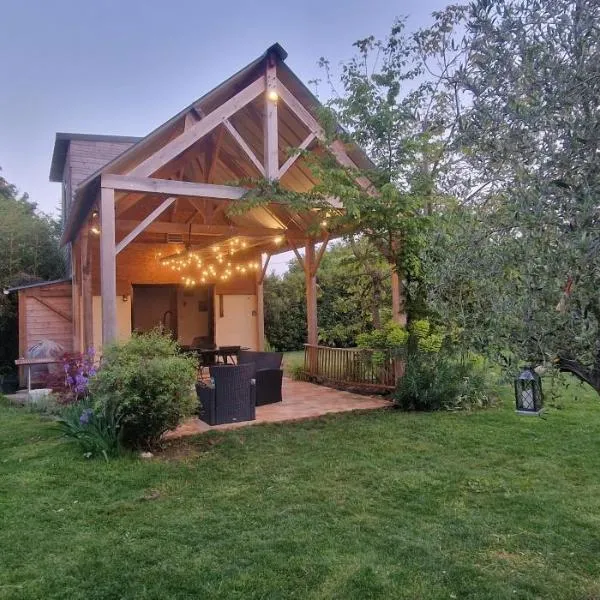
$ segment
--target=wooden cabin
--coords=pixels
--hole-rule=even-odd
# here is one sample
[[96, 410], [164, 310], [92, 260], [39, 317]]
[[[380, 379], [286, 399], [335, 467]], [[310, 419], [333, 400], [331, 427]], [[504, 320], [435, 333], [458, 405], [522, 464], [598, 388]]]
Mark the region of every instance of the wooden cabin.
[[[197, 338], [219, 345], [238, 345], [261, 350], [264, 344], [263, 281], [271, 255], [294, 249], [302, 263], [306, 276], [307, 342], [317, 344], [316, 271], [330, 233], [323, 222], [318, 234], [310, 233], [325, 217], [315, 212], [298, 213], [276, 202], [235, 215], [227, 210], [242, 199], [248, 190], [231, 183], [263, 176], [295, 191], [308, 191], [316, 182], [303, 157], [289, 151], [295, 148], [312, 150], [327, 143], [317, 119], [318, 101], [285, 63], [288, 54], [278, 44], [143, 138], [58, 133], [56, 137], [50, 180], [62, 183], [64, 226], [62, 242], [70, 248], [70, 311], [62, 307], [65, 317], [61, 325], [71, 339], [70, 349], [77, 351], [128, 338], [133, 330], [143, 331], [162, 323], [185, 346]], [[371, 164], [359, 148], [336, 142], [327, 147], [343, 165], [365, 168]], [[23, 304], [23, 323], [30, 322], [31, 311], [40, 309], [35, 301]], [[29, 343], [28, 335], [23, 329], [20, 336]]]

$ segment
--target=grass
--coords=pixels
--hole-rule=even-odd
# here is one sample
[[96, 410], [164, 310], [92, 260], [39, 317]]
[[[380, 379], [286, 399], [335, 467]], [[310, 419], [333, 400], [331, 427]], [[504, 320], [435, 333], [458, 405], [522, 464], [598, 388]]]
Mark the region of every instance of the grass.
[[392, 410], [338, 416], [296, 424], [258, 426], [176, 442], [151, 462], [129, 457], [110, 462], [84, 460], [75, 448], [58, 437], [56, 425], [20, 408], [0, 405], [0, 599], [102, 598], [353, 599], [600, 599], [600, 403], [593, 395], [567, 392], [545, 418], [515, 416], [507, 391], [504, 407], [468, 414], [405, 414]]
[[292, 351], [284, 353], [283, 364], [286, 374], [290, 374], [296, 366], [302, 366], [304, 363], [304, 350], [300, 350], [296, 351]]

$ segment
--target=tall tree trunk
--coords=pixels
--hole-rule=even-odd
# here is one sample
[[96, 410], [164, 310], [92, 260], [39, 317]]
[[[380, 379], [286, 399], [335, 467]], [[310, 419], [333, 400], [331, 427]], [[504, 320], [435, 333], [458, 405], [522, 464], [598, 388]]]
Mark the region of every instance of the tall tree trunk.
[[405, 303], [405, 295], [401, 278], [397, 271], [396, 265], [392, 265], [392, 276], [391, 280], [392, 292], [392, 315], [393, 321], [404, 327], [407, 325], [407, 317]]
[[381, 319], [380, 312], [382, 291], [381, 288], [381, 282], [378, 277], [372, 275], [372, 281], [373, 291], [372, 298], [371, 307], [373, 326], [376, 330], [381, 328]]

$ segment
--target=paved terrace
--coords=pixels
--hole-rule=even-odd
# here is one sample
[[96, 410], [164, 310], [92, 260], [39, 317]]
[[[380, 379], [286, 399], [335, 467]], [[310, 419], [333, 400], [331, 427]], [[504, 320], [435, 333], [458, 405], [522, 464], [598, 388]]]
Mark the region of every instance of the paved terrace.
[[283, 402], [256, 407], [256, 420], [244, 422], [210, 426], [197, 418], [189, 419], [174, 431], [166, 435], [167, 438], [174, 438], [217, 430], [240, 428], [262, 423], [267, 423], [293, 421], [315, 418], [326, 414], [363, 410], [378, 409], [391, 406], [390, 402], [376, 396], [366, 396], [333, 389], [305, 382], [294, 381], [284, 377], [283, 384]]

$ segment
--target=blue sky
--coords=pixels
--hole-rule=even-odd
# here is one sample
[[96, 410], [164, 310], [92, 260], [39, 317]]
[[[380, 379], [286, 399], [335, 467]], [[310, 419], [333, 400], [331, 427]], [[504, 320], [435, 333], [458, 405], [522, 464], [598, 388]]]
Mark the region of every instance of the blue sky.
[[352, 55], [352, 42], [368, 35], [385, 36], [396, 16], [408, 15], [410, 29], [429, 23], [431, 12], [445, 7], [447, 0], [391, 1], [381, 0], [304, 0], [300, 2], [231, 1], [205, 2], [182, 0], [6, 0], [2, 1], [0, 48], [2, 83], [0, 87], [0, 165], [3, 177], [30, 195], [43, 211], [54, 212], [60, 197], [60, 185], [47, 181], [54, 139], [56, 131], [143, 136], [264, 51], [277, 40], [289, 53], [287, 63], [305, 82], [320, 75], [316, 62], [323, 55], [334, 65]]

